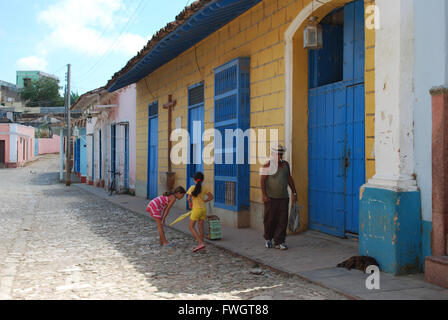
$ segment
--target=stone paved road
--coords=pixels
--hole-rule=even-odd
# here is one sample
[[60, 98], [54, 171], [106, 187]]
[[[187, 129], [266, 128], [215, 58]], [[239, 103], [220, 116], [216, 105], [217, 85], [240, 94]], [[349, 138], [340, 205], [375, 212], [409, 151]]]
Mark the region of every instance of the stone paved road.
[[125, 210], [76, 188], [67, 188], [58, 182], [58, 156], [52, 155], [43, 157], [27, 167], [15, 169], [0, 169], [0, 299], [227, 299], [344, 299], [344, 297], [334, 292], [306, 282], [299, 278], [282, 275], [266, 269], [259, 275], [250, 273], [254, 267], [252, 263], [211, 246], [201, 253], [191, 253], [195, 243], [191, 236], [172, 230], [167, 231], [169, 238], [175, 242], [175, 248], [162, 248], [158, 245], [156, 224], [149, 218]]

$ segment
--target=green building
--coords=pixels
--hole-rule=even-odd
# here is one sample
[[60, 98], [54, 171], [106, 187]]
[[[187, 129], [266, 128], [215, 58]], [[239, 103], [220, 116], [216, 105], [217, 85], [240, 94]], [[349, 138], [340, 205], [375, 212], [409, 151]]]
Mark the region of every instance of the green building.
[[41, 71], [16, 71], [16, 84], [18, 88], [19, 89], [20, 89], [31, 83], [33, 81], [37, 81], [42, 78], [49, 78], [54, 80], [59, 81], [59, 80], [56, 76], [45, 73]]

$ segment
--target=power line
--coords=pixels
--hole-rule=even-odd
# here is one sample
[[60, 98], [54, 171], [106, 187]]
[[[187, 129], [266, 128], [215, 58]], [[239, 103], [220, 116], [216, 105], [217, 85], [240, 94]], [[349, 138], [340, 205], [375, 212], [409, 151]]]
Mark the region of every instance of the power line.
[[[111, 45], [95, 64], [85, 73], [82, 75], [75, 78], [78, 80], [82, 80], [86, 79], [88, 75], [90, 75], [91, 72], [95, 70], [96, 66], [97, 66], [105, 60], [105, 58], [109, 56], [112, 51], [113, 48], [120, 39], [126, 30], [132, 20], [135, 20], [138, 16], [137, 12], [138, 10], [145, 1], [146, 0], [141, 0], [137, 7], [135, 9], [133, 13], [129, 18], [127, 22], [122, 30], [119, 35]], [[146, 6], [150, 1], [147, 1], [141, 10], [142, 13], [143, 11]]]
[[[95, 37], [95, 41], [96, 40], [102, 39], [101, 38], [110, 27], [112, 26], [114, 19], [111, 19], [110, 23], [107, 26], [107, 27], [103, 29], [103, 30], [100, 34], [100, 35]], [[82, 59], [84, 60], [82, 64], [79, 65], [83, 65], [85, 60], [87, 59]], [[65, 64], [64, 67], [66, 67]]]

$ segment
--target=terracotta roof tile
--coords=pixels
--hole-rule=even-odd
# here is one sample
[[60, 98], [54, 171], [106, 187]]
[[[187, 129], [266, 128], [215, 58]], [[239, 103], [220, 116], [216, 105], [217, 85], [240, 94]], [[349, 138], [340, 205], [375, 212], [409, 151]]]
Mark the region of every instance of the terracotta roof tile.
[[206, 5], [215, 0], [197, 0], [187, 7], [180, 13], [176, 16], [175, 20], [169, 23], [163, 28], [156, 32], [153, 36], [144, 47], [137, 55], [130, 59], [124, 67], [120, 71], [116, 72], [106, 85], [105, 88], [110, 88], [117, 79], [128, 72], [150, 52], [155, 45], [185, 22], [199, 10], [203, 8]]

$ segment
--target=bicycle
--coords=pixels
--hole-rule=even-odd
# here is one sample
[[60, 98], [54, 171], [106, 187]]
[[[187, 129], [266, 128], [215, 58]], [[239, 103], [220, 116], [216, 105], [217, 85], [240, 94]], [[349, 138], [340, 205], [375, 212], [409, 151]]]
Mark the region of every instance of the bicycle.
[[108, 172], [112, 173], [112, 179], [109, 185], [108, 192], [110, 197], [112, 195], [114, 191], [117, 192], [116, 187], [116, 182], [115, 182], [117, 174], [119, 177], [121, 174], [120, 172], [110, 171]]

